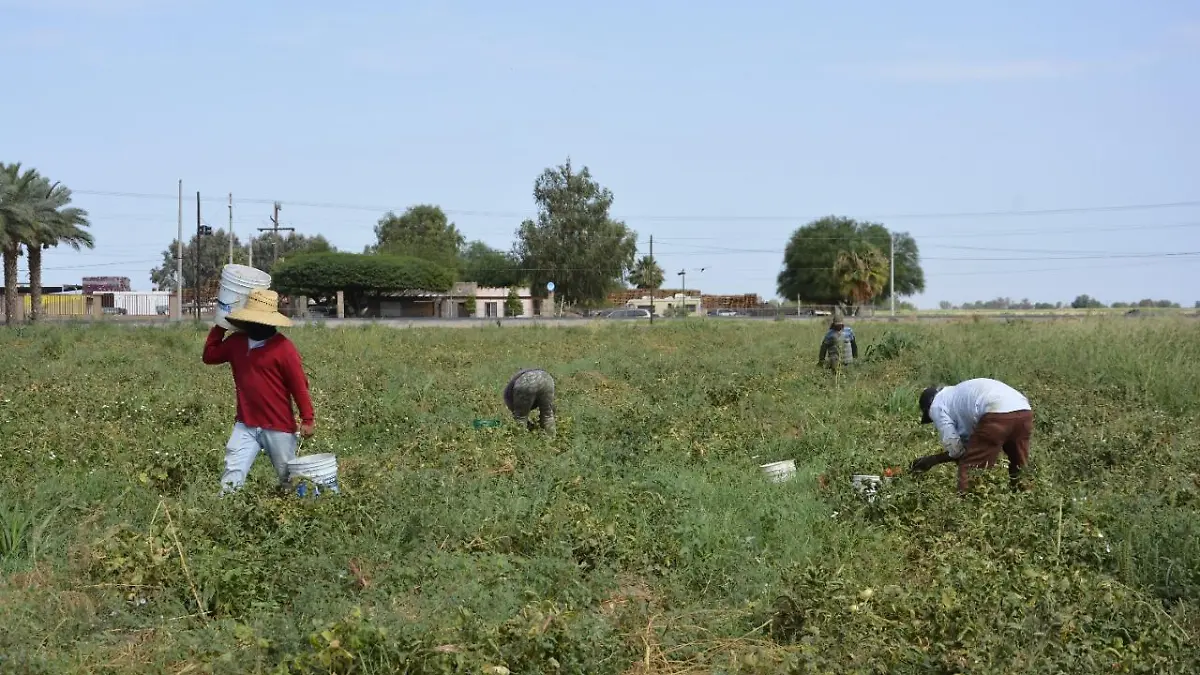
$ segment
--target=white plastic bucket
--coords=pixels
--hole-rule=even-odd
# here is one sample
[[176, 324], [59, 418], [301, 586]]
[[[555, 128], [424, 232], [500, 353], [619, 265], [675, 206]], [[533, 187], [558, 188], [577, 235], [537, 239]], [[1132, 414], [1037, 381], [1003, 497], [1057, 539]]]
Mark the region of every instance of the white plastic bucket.
[[796, 468], [794, 459], [760, 465], [760, 467], [771, 481], [777, 483], [782, 483], [792, 478], [795, 474]]
[[337, 463], [335, 455], [328, 453], [302, 456], [288, 462], [289, 481], [295, 486], [298, 496], [305, 497], [308, 493], [308, 487], [303, 479], [307, 479], [315, 485], [314, 496], [325, 490], [335, 493], [338, 492], [337, 477]]
[[874, 501], [877, 494], [883, 483], [881, 477], [877, 475], [853, 475], [851, 478], [852, 485], [857, 492], [869, 501]]
[[217, 325], [227, 329], [233, 329], [226, 321], [227, 315], [233, 311], [242, 308], [252, 290], [269, 288], [271, 283], [271, 276], [265, 272], [249, 266], [234, 264], [226, 264], [222, 270], [215, 317]]

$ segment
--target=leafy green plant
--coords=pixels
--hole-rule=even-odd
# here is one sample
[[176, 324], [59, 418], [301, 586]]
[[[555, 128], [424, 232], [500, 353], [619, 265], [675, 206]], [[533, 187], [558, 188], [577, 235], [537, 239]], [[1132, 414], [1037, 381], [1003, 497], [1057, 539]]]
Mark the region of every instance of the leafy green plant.
[[47, 529], [62, 507], [56, 507], [44, 513], [38, 513], [27, 504], [6, 500], [0, 500], [0, 561], [5, 563], [21, 559], [32, 562], [36, 561], [45, 539]]
[[911, 336], [905, 333], [888, 330], [883, 335], [879, 341], [867, 346], [865, 353], [866, 360], [877, 362], [896, 359], [914, 347], [916, 343]]
[[505, 316], [514, 317], [520, 317], [524, 312], [524, 306], [520, 298], [517, 293], [516, 288], [510, 287], [507, 294], [505, 302]]

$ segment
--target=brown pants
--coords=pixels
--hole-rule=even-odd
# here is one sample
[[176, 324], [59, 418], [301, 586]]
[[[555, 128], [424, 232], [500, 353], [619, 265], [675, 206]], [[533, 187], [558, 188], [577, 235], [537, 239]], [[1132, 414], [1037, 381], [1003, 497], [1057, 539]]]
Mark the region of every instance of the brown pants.
[[1009, 460], [1010, 479], [1014, 484], [1020, 471], [1028, 462], [1033, 423], [1032, 410], [1005, 413], [989, 413], [982, 416], [969, 440], [964, 454], [958, 461], [958, 490], [965, 491], [968, 485], [968, 470], [974, 468], [992, 468], [1002, 450]]

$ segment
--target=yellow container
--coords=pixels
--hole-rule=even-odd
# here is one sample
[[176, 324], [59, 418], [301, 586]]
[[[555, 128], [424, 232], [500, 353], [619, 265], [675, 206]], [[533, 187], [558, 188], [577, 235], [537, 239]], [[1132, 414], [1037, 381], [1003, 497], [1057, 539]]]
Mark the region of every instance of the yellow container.
[[[86, 300], [84, 295], [42, 295], [42, 311], [44, 316], [82, 316], [86, 314]], [[32, 308], [31, 296], [23, 295], [25, 313], [28, 313]]]

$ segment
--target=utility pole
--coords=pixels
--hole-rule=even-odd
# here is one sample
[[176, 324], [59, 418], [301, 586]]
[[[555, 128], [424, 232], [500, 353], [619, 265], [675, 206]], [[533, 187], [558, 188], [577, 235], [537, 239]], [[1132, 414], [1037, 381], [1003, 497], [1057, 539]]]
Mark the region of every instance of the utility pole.
[[280, 227], [279, 222], [279, 213], [281, 206], [280, 202], [275, 202], [273, 206], [272, 227], [268, 228], [258, 228], [258, 231], [263, 232], [269, 231], [273, 233], [273, 240], [274, 254], [272, 262], [272, 268], [278, 260], [280, 239], [279, 231], [294, 231], [293, 227]]
[[201, 278], [201, 253], [203, 236], [212, 235], [212, 228], [202, 224], [201, 215], [201, 202], [200, 191], [196, 192], [196, 208], [197, 230], [196, 240], [194, 292], [193, 302], [195, 309], [195, 317], [198, 322], [201, 314], [200, 304]]
[[248, 247], [248, 260], [247, 265], [253, 268], [253, 252], [254, 236], [252, 232], [249, 240]]
[[[687, 270], [684, 269], [677, 273], [682, 279], [682, 287], [681, 291], [682, 293], [683, 311], [685, 318], [690, 311], [687, 302], [686, 287], [686, 276]], [[704, 272], [706, 268], [698, 268], [697, 272]]]
[[233, 228], [232, 193], [229, 193], [228, 200], [229, 219], [228, 220], [229, 224], [227, 232], [229, 241], [229, 264], [234, 264], [234, 243]]
[[891, 304], [890, 311], [892, 317], [895, 317], [896, 308], [895, 303], [896, 294], [895, 283], [895, 235], [889, 232], [890, 244], [890, 252], [889, 273], [890, 279], [889, 283], [890, 291], [890, 300]]
[[[656, 288], [652, 287], [650, 290], [651, 307], [650, 322], [651, 326], [654, 321], [654, 317], [656, 310]], [[649, 242], [649, 257], [651, 261], [654, 261], [653, 252], [653, 235], [650, 235]]]
[[681, 290], [683, 305], [683, 310], [685, 317], [687, 313], [686, 296], [686, 270], [682, 270], [677, 274], [682, 278], [681, 285], [682, 286]]
[[178, 313], [174, 318], [180, 321], [183, 317], [183, 287], [184, 283], [183, 266], [184, 251], [183, 232], [182, 180], [178, 180], [178, 222], [177, 245], [176, 268], [176, 293], [178, 309]]
[[193, 300], [195, 317], [196, 321], [200, 321], [200, 306], [199, 302], [200, 290], [200, 265], [202, 233], [201, 212], [201, 202], [200, 191], [196, 192], [196, 218], [197, 228], [194, 275], [194, 293]]

